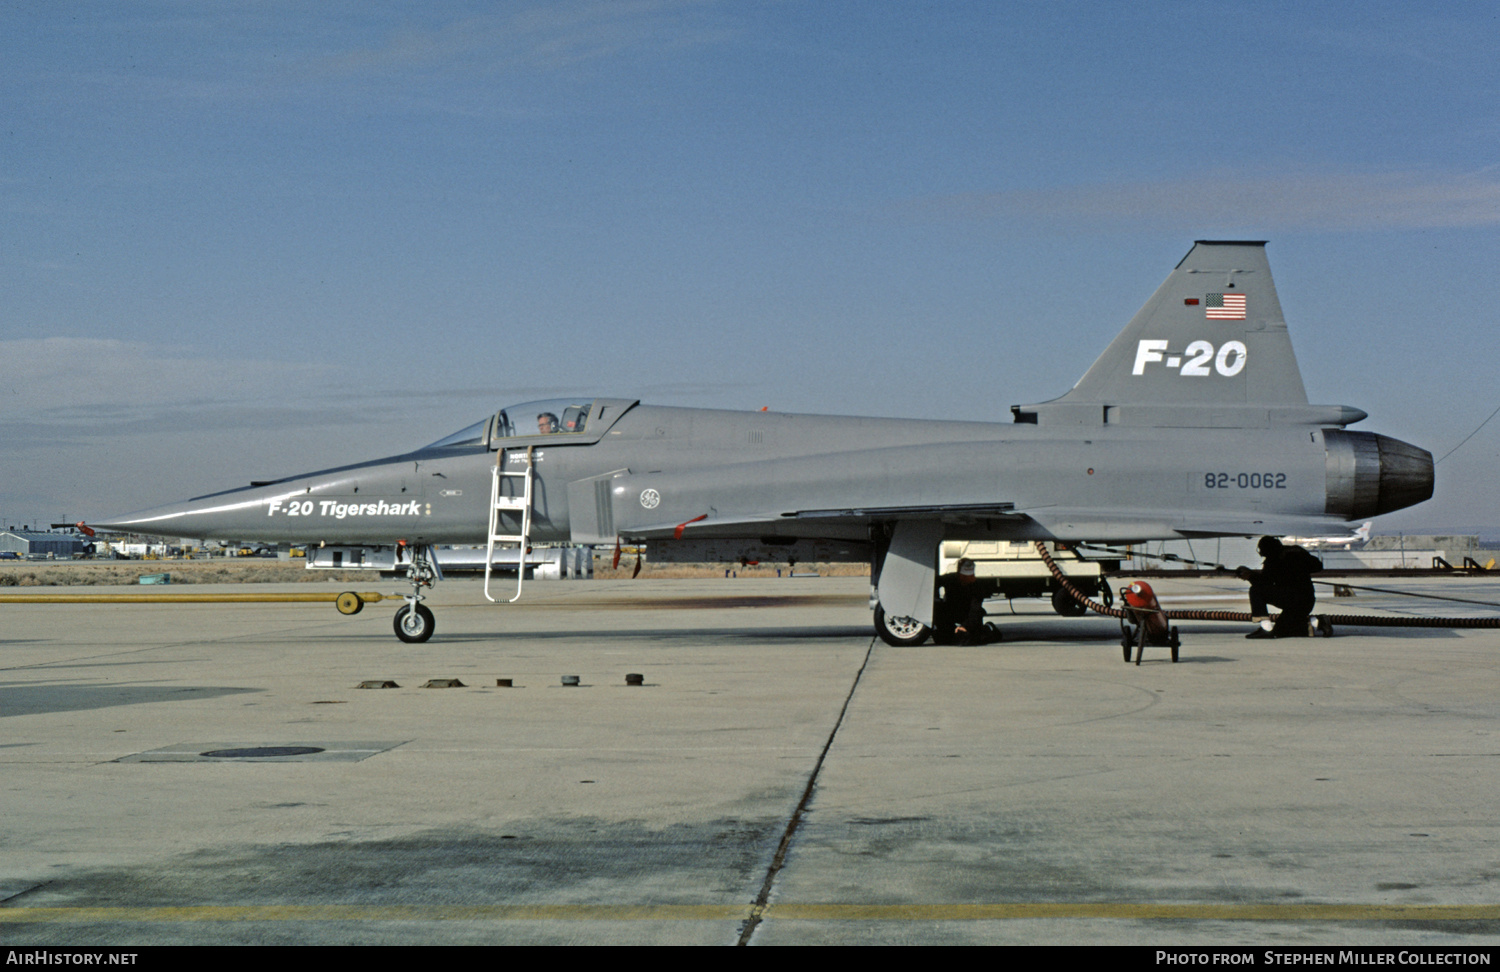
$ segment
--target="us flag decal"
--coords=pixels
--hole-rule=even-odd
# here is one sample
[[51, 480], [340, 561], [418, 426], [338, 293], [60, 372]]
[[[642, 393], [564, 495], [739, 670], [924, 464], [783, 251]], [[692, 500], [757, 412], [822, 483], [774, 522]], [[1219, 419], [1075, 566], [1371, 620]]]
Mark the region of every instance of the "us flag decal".
[[1206, 319], [1237, 320], [1242, 320], [1246, 318], [1247, 308], [1247, 297], [1243, 294], [1210, 293], [1206, 295], [1204, 301]]

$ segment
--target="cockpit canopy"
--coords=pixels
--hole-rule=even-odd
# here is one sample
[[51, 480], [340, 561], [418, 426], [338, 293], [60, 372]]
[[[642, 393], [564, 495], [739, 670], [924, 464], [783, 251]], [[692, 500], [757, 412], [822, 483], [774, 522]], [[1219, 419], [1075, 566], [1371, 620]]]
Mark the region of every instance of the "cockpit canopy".
[[494, 449], [505, 447], [505, 440], [544, 436], [558, 436], [563, 441], [593, 441], [627, 409], [635, 404], [634, 400], [602, 399], [598, 400], [558, 398], [529, 402], [504, 408], [491, 417], [473, 424], [431, 444], [425, 449], [474, 448], [484, 446]]
[[486, 419], [475, 423], [432, 443], [425, 447], [422, 451], [437, 449], [463, 447], [477, 447], [483, 445], [487, 428], [490, 420]]
[[573, 399], [552, 399], [526, 403], [501, 410], [495, 417], [490, 440], [523, 436], [577, 434], [584, 433], [592, 402]]

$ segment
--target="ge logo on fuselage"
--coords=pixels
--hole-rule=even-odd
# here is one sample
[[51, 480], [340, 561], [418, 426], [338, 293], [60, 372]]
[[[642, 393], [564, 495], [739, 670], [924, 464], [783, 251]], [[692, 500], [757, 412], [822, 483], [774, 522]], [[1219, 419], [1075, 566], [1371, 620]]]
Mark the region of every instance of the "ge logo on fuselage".
[[661, 498], [659, 493], [654, 489], [649, 488], [642, 491], [640, 495], [640, 502], [643, 507], [647, 509], [654, 509], [659, 505]]

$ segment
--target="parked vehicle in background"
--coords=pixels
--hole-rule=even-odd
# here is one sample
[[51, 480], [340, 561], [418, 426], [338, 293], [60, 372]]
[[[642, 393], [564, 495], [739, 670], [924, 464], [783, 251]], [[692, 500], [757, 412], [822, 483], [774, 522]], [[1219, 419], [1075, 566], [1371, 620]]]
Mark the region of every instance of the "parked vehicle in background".
[[[941, 544], [939, 576], [953, 573], [960, 557], [975, 561], [977, 578], [994, 579], [999, 585], [998, 596], [1010, 599], [1021, 597], [1050, 597], [1054, 610], [1062, 616], [1082, 616], [1088, 609], [1063, 589], [1038, 553], [1032, 541], [946, 541]], [[1068, 582], [1089, 596], [1097, 598], [1107, 605], [1112, 603], [1113, 596], [1103, 574], [1120, 569], [1120, 560], [1086, 558], [1070, 544], [1047, 542], [1046, 547]]]

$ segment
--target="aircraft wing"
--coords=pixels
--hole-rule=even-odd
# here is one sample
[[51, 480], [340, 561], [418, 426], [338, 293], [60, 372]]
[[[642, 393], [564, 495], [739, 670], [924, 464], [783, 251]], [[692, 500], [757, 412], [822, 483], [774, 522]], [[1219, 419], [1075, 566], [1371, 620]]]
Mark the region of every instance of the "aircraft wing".
[[795, 510], [760, 514], [722, 515], [711, 505], [708, 513], [678, 523], [660, 522], [636, 525], [621, 531], [630, 538], [642, 540], [691, 537], [722, 537], [764, 535], [866, 539], [865, 528], [872, 522], [912, 520], [937, 521], [954, 524], [971, 524], [980, 519], [1010, 518], [1016, 520], [1014, 504], [1001, 502], [880, 506], [853, 506], [840, 508]]
[[1169, 513], [1159, 510], [1118, 510], [1052, 507], [1017, 508], [1015, 504], [1005, 502], [853, 507], [799, 510], [748, 516], [717, 516], [714, 511], [679, 523], [658, 523], [630, 528], [628, 536], [642, 540], [776, 535], [793, 537], [865, 540], [869, 524], [876, 522], [924, 521], [963, 526], [988, 519], [998, 538], [1125, 542], [1165, 539], [1175, 536], [1188, 539], [1221, 536], [1295, 535], [1338, 528], [1344, 522], [1330, 517], [1252, 514], [1222, 516]]
[[780, 515], [785, 518], [806, 519], [820, 519], [853, 517], [865, 520], [878, 519], [936, 519], [994, 517], [1012, 513], [1016, 510], [1013, 503], [990, 503], [984, 504], [918, 505], [906, 506], [860, 507], [797, 511]]
[[920, 519], [970, 523], [978, 519], [1009, 516], [1015, 503], [987, 498], [997, 492], [993, 470], [974, 467], [972, 444], [947, 444], [887, 447], [723, 465], [670, 472], [624, 472], [569, 486], [569, 507], [598, 520], [574, 534], [645, 539], [776, 536], [867, 540], [869, 523]]

